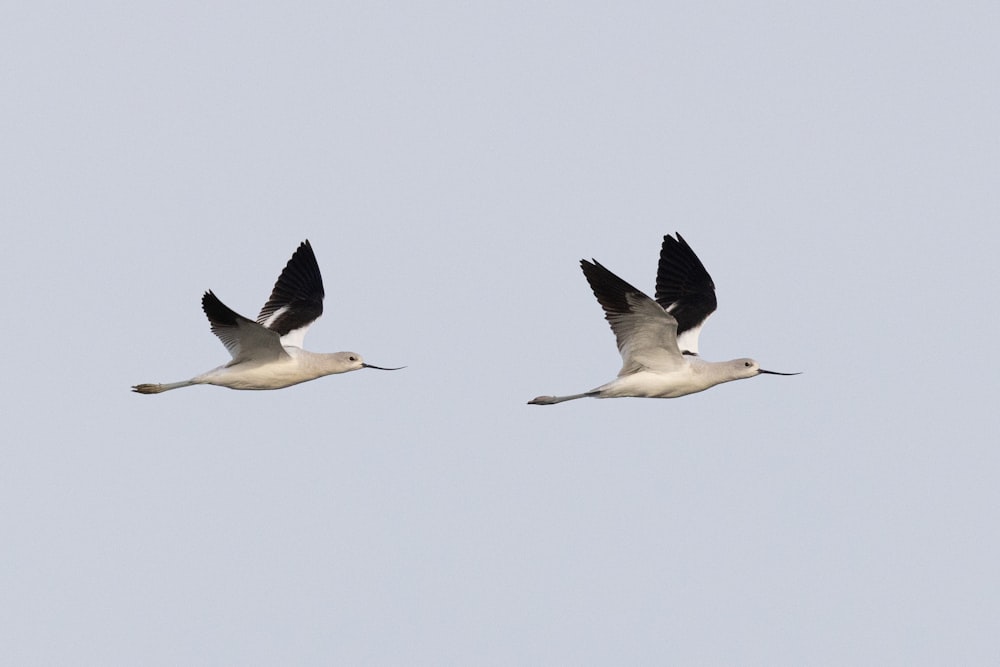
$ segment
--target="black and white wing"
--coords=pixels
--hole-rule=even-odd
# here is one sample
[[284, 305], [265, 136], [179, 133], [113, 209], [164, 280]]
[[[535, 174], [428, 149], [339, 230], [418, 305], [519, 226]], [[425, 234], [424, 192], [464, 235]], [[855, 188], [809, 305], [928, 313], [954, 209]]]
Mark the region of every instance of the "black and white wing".
[[212, 332], [217, 335], [232, 356], [232, 364], [244, 362], [265, 362], [288, 356], [284, 350], [278, 334], [240, 315], [222, 303], [212, 291], [207, 291], [202, 298], [203, 309], [210, 323]]
[[325, 294], [319, 267], [310, 242], [303, 241], [288, 262], [276, 282], [269, 298], [261, 310], [257, 319], [257, 323], [278, 334], [283, 345], [301, 348], [304, 337], [309, 327], [323, 313], [323, 301]]
[[664, 236], [659, 262], [655, 298], [656, 302], [677, 320], [677, 345], [684, 354], [698, 354], [698, 339], [703, 324], [716, 309], [717, 305], [714, 282], [697, 256], [678, 232], [675, 238], [669, 235]]
[[684, 362], [676, 341], [677, 321], [651, 298], [616, 275], [595, 260], [590, 261], [582, 260], [581, 267], [615, 335], [623, 363], [619, 376], [628, 375], [644, 369], [667, 371], [676, 368]]

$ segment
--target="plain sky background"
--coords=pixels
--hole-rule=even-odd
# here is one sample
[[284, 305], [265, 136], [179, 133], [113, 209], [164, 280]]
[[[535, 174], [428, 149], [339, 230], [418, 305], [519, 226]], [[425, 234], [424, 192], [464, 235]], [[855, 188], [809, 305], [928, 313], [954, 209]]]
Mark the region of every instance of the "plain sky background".
[[[1000, 7], [994, 2], [125, 3], [9, 2], [0, 13], [0, 270], [6, 290], [0, 470], [0, 663], [15, 665], [249, 665], [996, 664], [1000, 657], [1000, 451], [997, 251], [1000, 246]], [[537, 394], [582, 392], [613, 378], [620, 364], [613, 337], [577, 263], [592, 256], [640, 288], [652, 291], [662, 235], [683, 233], [717, 283], [720, 306], [700, 338], [705, 359], [752, 356], [768, 369], [805, 374], [740, 381], [677, 400], [583, 400], [547, 408], [524, 404]], [[195, 387], [153, 397], [132, 394], [132, 383], [183, 380], [228, 360], [199, 308], [209, 287], [238, 312], [254, 317], [292, 251], [307, 237], [314, 245], [327, 287], [326, 312], [305, 341], [315, 351], [353, 350], [400, 372], [361, 371], [269, 393]]]

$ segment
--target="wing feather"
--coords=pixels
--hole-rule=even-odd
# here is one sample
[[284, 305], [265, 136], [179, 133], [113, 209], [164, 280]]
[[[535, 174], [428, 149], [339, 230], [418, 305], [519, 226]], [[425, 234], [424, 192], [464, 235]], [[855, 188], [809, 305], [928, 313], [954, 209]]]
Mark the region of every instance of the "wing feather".
[[581, 267], [615, 335], [623, 363], [619, 376], [627, 375], [643, 369], [658, 370], [670, 370], [684, 363], [676, 339], [677, 320], [652, 299], [613, 273], [595, 260], [590, 261], [582, 260]]
[[219, 338], [232, 356], [230, 365], [247, 361], [261, 362], [269, 361], [288, 356], [282, 347], [279, 335], [255, 322], [238, 314], [222, 303], [211, 290], [203, 294], [202, 303], [203, 309], [210, 323], [212, 332]]
[[669, 235], [664, 236], [659, 262], [655, 298], [656, 302], [677, 320], [677, 338], [680, 349], [687, 353], [698, 354], [699, 335], [704, 322], [718, 308], [714, 283], [701, 261], [678, 232], [675, 239]]
[[309, 241], [304, 240], [289, 260], [276, 282], [269, 298], [262, 308], [257, 319], [257, 323], [277, 333], [282, 339], [282, 344], [301, 347], [305, 335], [310, 325], [323, 314], [323, 301], [325, 294], [320, 271], [314, 252]]

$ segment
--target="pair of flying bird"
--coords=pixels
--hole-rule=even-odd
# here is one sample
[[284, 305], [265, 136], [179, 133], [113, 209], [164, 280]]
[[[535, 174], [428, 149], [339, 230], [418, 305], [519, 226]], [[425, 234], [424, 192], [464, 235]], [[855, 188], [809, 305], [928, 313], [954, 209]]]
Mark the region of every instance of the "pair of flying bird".
[[[544, 406], [585, 397], [605, 398], [624, 397], [673, 398], [702, 391], [721, 383], [763, 374], [796, 375], [763, 370], [754, 359], [740, 359], [724, 362], [707, 362], [698, 357], [698, 339], [701, 327], [717, 306], [714, 283], [697, 256], [679, 234], [663, 238], [654, 300], [595, 261], [581, 260], [581, 267], [615, 335], [624, 364], [617, 378], [588, 392], [563, 396], [539, 396], [528, 403]], [[309, 241], [303, 241], [286, 265], [255, 322], [229, 309], [210, 290], [202, 297], [202, 305], [211, 327], [233, 357], [229, 363], [185, 381], [162, 384], [140, 384], [133, 387], [134, 392], [152, 394], [196, 384], [209, 384], [244, 390], [278, 389], [328, 375], [368, 368], [395, 370], [365, 363], [360, 355], [354, 352], [314, 353], [302, 349], [303, 339], [310, 325], [322, 314], [324, 291], [319, 267]]]

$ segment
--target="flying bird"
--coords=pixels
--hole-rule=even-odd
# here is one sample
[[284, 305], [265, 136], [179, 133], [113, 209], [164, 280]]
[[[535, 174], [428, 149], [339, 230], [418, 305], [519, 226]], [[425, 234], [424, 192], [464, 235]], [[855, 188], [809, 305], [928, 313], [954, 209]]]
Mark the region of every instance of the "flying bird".
[[309, 327], [323, 312], [324, 289], [318, 264], [310, 242], [306, 240], [300, 244], [280, 275], [269, 298], [254, 321], [240, 315], [224, 305], [212, 291], [207, 291], [202, 298], [202, 306], [211, 326], [211, 330], [222, 342], [233, 358], [230, 362], [188, 380], [163, 384], [139, 384], [132, 387], [133, 391], [143, 394], [154, 394], [191, 385], [208, 384], [243, 390], [264, 390], [279, 389], [325, 376], [367, 368], [396, 371], [400, 368], [385, 368], [365, 363], [361, 355], [354, 352], [316, 353], [302, 349], [303, 339]]
[[549, 405], [586, 397], [601, 398], [633, 397], [674, 398], [703, 391], [721, 383], [753, 377], [760, 374], [795, 375], [800, 373], [781, 373], [762, 369], [756, 360], [745, 358], [722, 362], [706, 362], [698, 355], [698, 339], [703, 324], [717, 307], [714, 283], [700, 260], [678, 232], [675, 237], [665, 235], [661, 249], [656, 286], [655, 300], [620, 278], [595, 260], [581, 260], [581, 268], [603, 310], [616, 338], [623, 365], [616, 379], [584, 393], [561, 396], [539, 396], [528, 402], [537, 405]]

